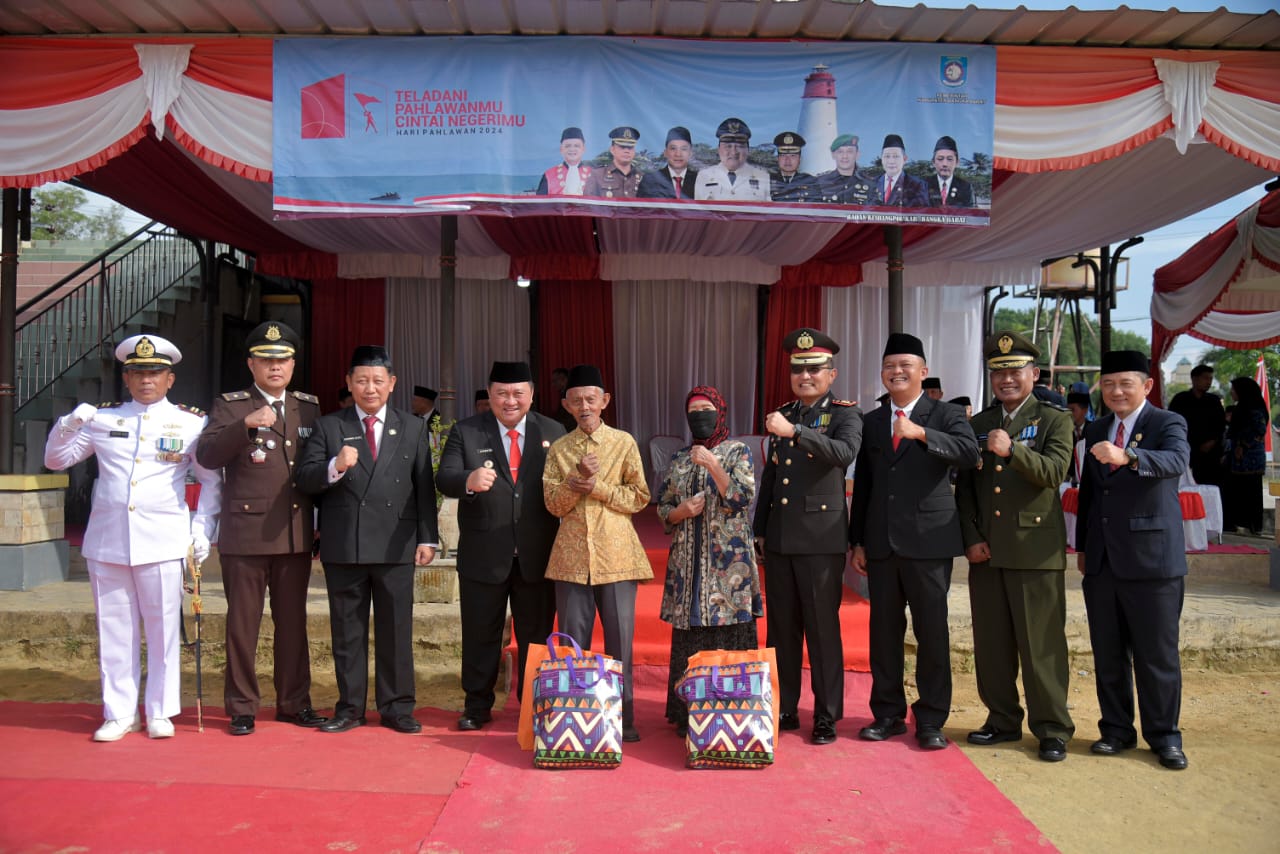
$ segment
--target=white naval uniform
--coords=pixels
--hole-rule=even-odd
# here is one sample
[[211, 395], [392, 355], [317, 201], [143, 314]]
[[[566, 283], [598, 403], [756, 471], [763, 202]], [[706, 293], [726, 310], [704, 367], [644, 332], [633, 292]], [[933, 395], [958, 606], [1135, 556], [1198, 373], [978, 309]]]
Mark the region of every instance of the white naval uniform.
[[753, 164], [745, 163], [735, 171], [735, 182], [731, 185], [728, 178], [728, 172], [722, 164], [717, 164], [698, 172], [693, 197], [697, 200], [743, 200], [770, 201], [770, 177], [767, 171]]
[[[221, 496], [221, 474], [198, 465], [194, 451], [207, 417], [176, 405], [165, 399], [147, 406], [132, 401], [99, 409], [91, 422], [72, 427], [70, 414], [57, 419], [45, 448], [45, 466], [61, 471], [96, 454], [99, 470], [92, 497], [92, 508], [82, 547], [91, 578], [97, 608], [105, 719], [130, 719], [136, 714], [141, 677], [139, 617], [143, 623], [148, 649], [148, 673], [145, 708], [148, 719], [169, 718], [180, 713], [180, 641], [184, 562], [195, 531], [214, 541]], [[190, 470], [201, 484], [199, 505], [193, 517], [186, 503], [185, 478]]]

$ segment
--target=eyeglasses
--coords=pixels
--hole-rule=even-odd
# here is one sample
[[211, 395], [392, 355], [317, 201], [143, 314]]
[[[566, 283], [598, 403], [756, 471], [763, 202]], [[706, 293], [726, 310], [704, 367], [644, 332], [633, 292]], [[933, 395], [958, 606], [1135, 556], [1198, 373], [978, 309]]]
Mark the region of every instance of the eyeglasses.
[[791, 374], [797, 376], [807, 374], [815, 376], [828, 369], [827, 365], [816, 367], [808, 365], [791, 365], [790, 370]]

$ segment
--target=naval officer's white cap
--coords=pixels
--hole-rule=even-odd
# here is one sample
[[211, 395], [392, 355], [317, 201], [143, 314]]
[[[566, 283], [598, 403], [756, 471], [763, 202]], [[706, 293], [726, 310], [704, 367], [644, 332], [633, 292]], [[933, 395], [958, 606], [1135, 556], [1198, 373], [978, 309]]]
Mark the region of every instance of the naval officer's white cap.
[[151, 370], [170, 368], [180, 362], [182, 358], [180, 350], [171, 342], [157, 335], [144, 333], [130, 337], [122, 341], [115, 349], [115, 358], [123, 364], [124, 369]]

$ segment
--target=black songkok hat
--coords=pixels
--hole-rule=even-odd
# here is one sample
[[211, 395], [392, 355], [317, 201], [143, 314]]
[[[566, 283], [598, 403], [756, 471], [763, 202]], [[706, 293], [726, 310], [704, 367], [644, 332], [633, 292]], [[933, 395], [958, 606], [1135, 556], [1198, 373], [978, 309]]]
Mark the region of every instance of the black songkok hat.
[[434, 390], [428, 387], [415, 385], [413, 389], [413, 397], [420, 397], [430, 401], [435, 401], [439, 394]]
[[1108, 352], [1102, 356], [1100, 373], [1104, 375], [1117, 373], [1134, 371], [1149, 375], [1150, 369], [1148, 357], [1139, 351], [1126, 350]]
[[692, 144], [691, 134], [689, 130], [682, 126], [674, 126], [667, 133], [664, 145], [674, 140], [681, 140], [686, 142]]
[[601, 371], [595, 365], [577, 365], [570, 369], [566, 389], [581, 387], [593, 387], [604, 388], [604, 381]]
[[934, 152], [945, 150], [958, 153], [958, 148], [956, 142], [952, 137], [944, 135], [939, 138], [935, 144], [934, 148]]
[[529, 365], [522, 361], [495, 361], [492, 365], [488, 379], [489, 383], [500, 383], [509, 384], [527, 382], [533, 382], [533, 376]]
[[585, 142], [585, 138], [582, 130], [577, 127], [568, 127], [563, 130], [561, 137], [561, 142], [571, 139], [577, 139]]
[[948, 401], [949, 403], [963, 407], [972, 405], [971, 400], [968, 396], [959, 396]]
[[339, 402], [343, 401], [352, 397], [351, 391], [347, 387], [343, 387], [338, 390], [337, 395]]
[[1091, 408], [1091, 399], [1090, 394], [1078, 392], [1070, 392], [1067, 396], [1067, 403], [1083, 405], [1087, 408]]
[[882, 148], [896, 147], [905, 150], [905, 144], [901, 136], [897, 134], [887, 134], [883, 143]]
[[474, 401], [478, 402], [484, 400], [486, 401], [490, 399], [489, 393], [486, 388], [475, 391]]
[[350, 369], [363, 366], [376, 367], [383, 367], [390, 371], [392, 370], [392, 363], [389, 353], [384, 347], [376, 345], [358, 345], [353, 352], [350, 363]]
[[918, 356], [923, 359], [925, 358], [923, 344], [920, 339], [907, 333], [894, 332], [889, 335], [882, 357], [893, 355], [909, 354]]
[[922, 382], [922, 389], [936, 389], [941, 390], [942, 386], [940, 378], [936, 377], [925, 377]]

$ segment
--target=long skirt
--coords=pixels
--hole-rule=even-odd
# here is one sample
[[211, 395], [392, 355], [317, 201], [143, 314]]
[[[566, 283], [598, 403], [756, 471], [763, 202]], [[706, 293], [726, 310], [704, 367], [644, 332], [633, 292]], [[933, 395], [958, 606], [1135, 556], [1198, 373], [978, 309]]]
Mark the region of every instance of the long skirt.
[[1261, 473], [1245, 474], [1230, 472], [1224, 474], [1220, 485], [1224, 516], [1224, 530], [1230, 534], [1237, 527], [1243, 527], [1256, 534], [1261, 531], [1263, 511], [1262, 486], [1262, 477]]
[[675, 686], [683, 675], [690, 657], [698, 652], [718, 649], [731, 650], [750, 650], [758, 648], [756, 620], [748, 622], [723, 626], [699, 627], [684, 629], [673, 628], [669, 670], [668, 693], [666, 708], [666, 719], [680, 728], [686, 727], [688, 713], [684, 702], [675, 694]]

